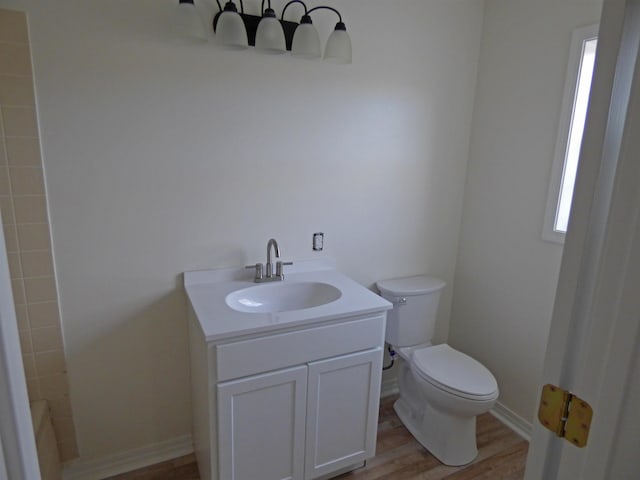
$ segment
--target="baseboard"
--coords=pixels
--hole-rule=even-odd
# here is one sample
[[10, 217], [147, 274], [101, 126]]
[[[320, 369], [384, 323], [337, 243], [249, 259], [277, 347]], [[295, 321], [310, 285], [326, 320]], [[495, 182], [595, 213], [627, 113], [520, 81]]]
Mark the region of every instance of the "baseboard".
[[78, 460], [70, 462], [63, 467], [63, 480], [98, 480], [152, 465], [193, 453], [194, 449], [191, 435], [186, 435], [173, 439], [132, 450], [86, 461]]
[[490, 412], [490, 413], [508, 427], [527, 441], [531, 441], [532, 424], [517, 414], [499, 402], [498, 402]]

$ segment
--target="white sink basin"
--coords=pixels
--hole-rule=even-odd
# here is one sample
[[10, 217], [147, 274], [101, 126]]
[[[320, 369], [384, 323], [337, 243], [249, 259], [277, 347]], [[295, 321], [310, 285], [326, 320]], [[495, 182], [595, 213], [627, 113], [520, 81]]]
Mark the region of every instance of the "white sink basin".
[[323, 305], [336, 301], [342, 296], [342, 292], [337, 288], [327, 283], [308, 281], [289, 282], [284, 281], [258, 285], [234, 291], [228, 294], [225, 299], [226, 304], [231, 308], [239, 312], [256, 313], [273, 313], [306, 309]]
[[258, 334], [302, 326], [336, 321], [343, 318], [383, 312], [393, 307], [389, 302], [335, 269], [335, 262], [327, 259], [299, 261], [290, 267], [284, 280], [262, 284], [252, 282], [252, 273], [241, 267], [185, 272], [184, 279], [191, 312], [198, 320], [200, 329], [206, 341], [221, 341], [235, 338], [239, 336]]

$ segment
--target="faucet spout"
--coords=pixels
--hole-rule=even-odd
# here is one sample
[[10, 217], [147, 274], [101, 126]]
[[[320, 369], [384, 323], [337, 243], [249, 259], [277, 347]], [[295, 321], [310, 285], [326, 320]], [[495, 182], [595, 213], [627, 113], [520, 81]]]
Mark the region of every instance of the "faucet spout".
[[273, 250], [274, 248], [276, 258], [280, 258], [280, 252], [279, 247], [276, 240], [272, 238], [268, 241], [267, 248], [267, 264], [272, 264], [271, 257], [271, 252], [273, 246]]
[[267, 248], [267, 254], [266, 273], [266, 277], [270, 280], [273, 276], [273, 266], [271, 254], [272, 248], [273, 248], [276, 258], [280, 258], [280, 251], [277, 242], [273, 237], [268, 241]]

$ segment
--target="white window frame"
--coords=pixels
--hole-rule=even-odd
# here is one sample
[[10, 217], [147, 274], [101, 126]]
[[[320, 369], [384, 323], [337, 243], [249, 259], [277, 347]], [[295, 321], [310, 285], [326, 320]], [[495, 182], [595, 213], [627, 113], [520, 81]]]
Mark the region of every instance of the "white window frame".
[[583, 54], [585, 43], [598, 37], [599, 25], [595, 24], [575, 29], [572, 33], [571, 43], [566, 75], [559, 123], [550, 182], [543, 226], [542, 239], [564, 245], [565, 233], [555, 229], [556, 219], [558, 211], [565, 167], [565, 163], [577, 91], [579, 76], [581, 70]]

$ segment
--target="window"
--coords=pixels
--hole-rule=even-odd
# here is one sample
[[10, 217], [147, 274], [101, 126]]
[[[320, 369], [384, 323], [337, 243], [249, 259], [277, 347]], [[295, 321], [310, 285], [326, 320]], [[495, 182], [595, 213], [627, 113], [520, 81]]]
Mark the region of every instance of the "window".
[[573, 32], [559, 126], [543, 231], [543, 239], [563, 244], [568, 222], [584, 128], [594, 66], [597, 41], [598, 25], [578, 29]]

